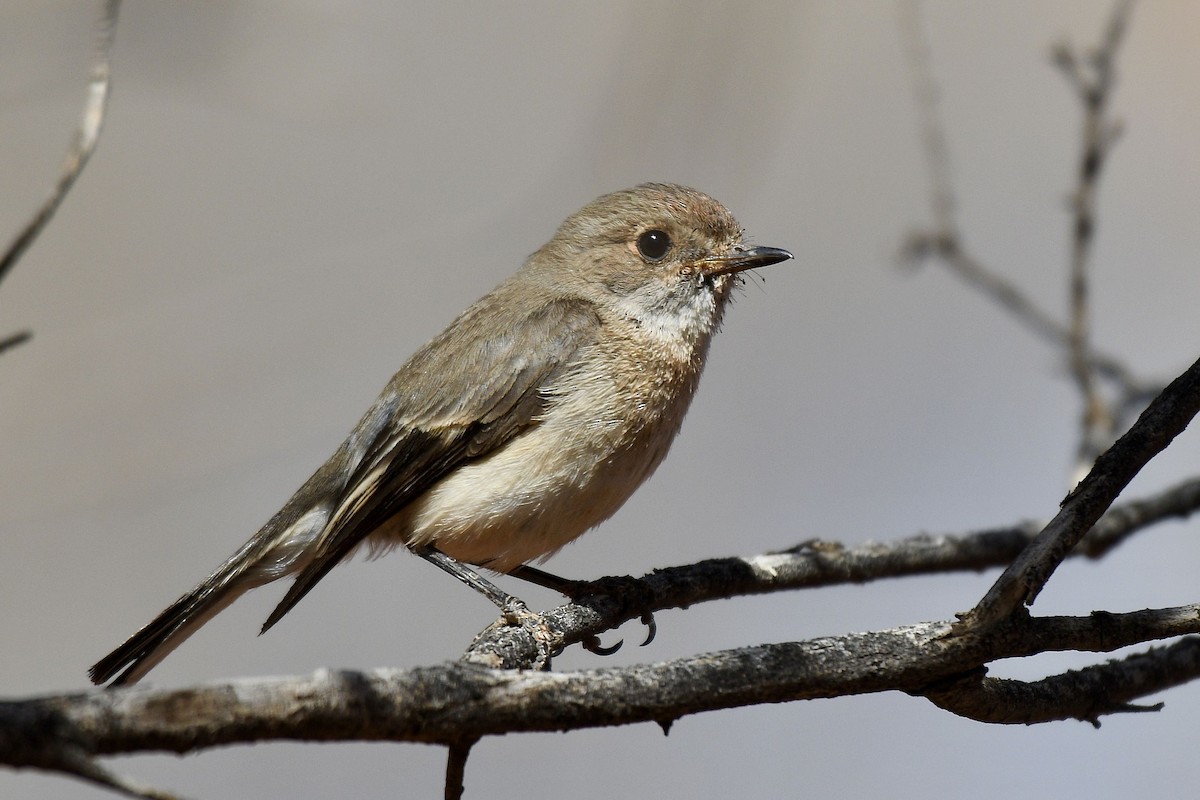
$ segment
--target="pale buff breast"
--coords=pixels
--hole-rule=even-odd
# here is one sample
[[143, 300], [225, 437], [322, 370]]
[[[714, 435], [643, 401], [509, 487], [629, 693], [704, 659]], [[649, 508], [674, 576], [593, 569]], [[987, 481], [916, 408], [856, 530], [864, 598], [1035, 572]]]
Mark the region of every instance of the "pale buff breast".
[[635, 326], [623, 332], [638, 343], [610, 338], [565, 376], [550, 394], [554, 399], [538, 424], [493, 454], [455, 470], [372, 535], [371, 547], [384, 550], [403, 542], [412, 547], [431, 543], [456, 559], [502, 571], [546, 557], [612, 515], [661, 463], [676, 435], [697, 386], [710, 336], [689, 331], [685, 346], [683, 331]]

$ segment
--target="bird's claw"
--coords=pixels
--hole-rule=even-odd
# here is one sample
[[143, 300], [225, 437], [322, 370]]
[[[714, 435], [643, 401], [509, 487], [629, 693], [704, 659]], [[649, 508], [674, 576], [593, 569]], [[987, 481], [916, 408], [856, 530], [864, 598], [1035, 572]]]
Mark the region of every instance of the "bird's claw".
[[640, 646], [644, 647], [652, 643], [656, 637], [657, 629], [657, 625], [654, 617], [653, 612], [647, 611], [640, 618], [641, 623], [647, 627], [647, 634]]
[[582, 642], [582, 646], [588, 651], [601, 656], [608, 656], [616, 653], [623, 645], [623, 639], [617, 641], [614, 645], [606, 647], [601, 644], [599, 637], [593, 634], [585, 638]]

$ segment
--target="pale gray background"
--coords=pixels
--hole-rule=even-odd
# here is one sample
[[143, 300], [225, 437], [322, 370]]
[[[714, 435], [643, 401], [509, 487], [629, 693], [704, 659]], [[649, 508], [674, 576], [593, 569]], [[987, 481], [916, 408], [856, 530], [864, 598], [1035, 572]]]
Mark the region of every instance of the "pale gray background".
[[[114, 96], [99, 152], [48, 232], [0, 289], [0, 334], [32, 327], [36, 339], [0, 359], [0, 647], [4, 696], [85, 689], [85, 668], [215, 566], [261, 523], [335, 446], [402, 360], [542, 243], [565, 215], [600, 193], [650, 179], [693, 184], [727, 203], [759, 243], [791, 248], [797, 259], [748, 284], [715, 345], [703, 387], [671, 459], [615, 519], [550, 562], [554, 571], [583, 578], [782, 547], [816, 536], [850, 542], [996, 525], [1052, 514], [1067, 485], [1078, 404], [1057, 355], [941, 271], [904, 272], [892, 257], [906, 230], [928, 220], [927, 187], [896, 5], [886, 2], [509, 4], [129, 1], [116, 39]], [[1066, 797], [1178, 796], [1199, 779], [1200, 684], [1162, 694], [1164, 713], [1030, 727], [984, 727], [899, 693], [729, 711], [681, 719], [666, 739], [657, 726], [484, 740], [467, 770], [468, 797]], [[970, 244], [1055, 311], [1065, 306], [1066, 194], [1072, 182], [1080, 112], [1046, 57], [1055, 38], [1096, 41], [1107, 2], [929, 3], [924, 9]], [[1200, 4], [1147, 1], [1136, 8], [1115, 105], [1129, 125], [1103, 185], [1095, 274], [1096, 340], [1148, 374], [1172, 377], [1200, 353], [1196, 258], [1200, 245]], [[429, 566], [402, 554], [337, 569], [266, 638], [254, 634], [283, 587], [260, 590], [218, 618], [151, 675], [157, 686], [336, 667], [411, 666], [451, 660], [496, 613], [487, 604]], [[8, 0], [0, 10], [0, 229], [15, 232], [55, 176], [84, 95], [94, 4]], [[939, 619], [972, 605], [995, 575], [991, 573], [899, 581], [728, 602], [659, 615], [659, 640], [606, 661], [572, 649], [556, 666], [589, 667]], [[440, 797], [445, 751], [430, 746], [265, 744], [177, 759], [164, 755], [112, 761], [117, 769], [196, 798]], [[1067, 565], [1037, 602], [1038, 614], [1193, 603], [1200, 595], [1195, 525], [1163, 525], [1098, 564]], [[0, 772], [0, 797], [103, 797], [102, 792], [65, 779]], [[1193, 431], [1134, 484], [1131, 497], [1195, 472], [1200, 451]], [[1094, 659], [1065, 654], [994, 665], [993, 674], [1036, 677]], [[520, 586], [537, 608], [555, 597]]]

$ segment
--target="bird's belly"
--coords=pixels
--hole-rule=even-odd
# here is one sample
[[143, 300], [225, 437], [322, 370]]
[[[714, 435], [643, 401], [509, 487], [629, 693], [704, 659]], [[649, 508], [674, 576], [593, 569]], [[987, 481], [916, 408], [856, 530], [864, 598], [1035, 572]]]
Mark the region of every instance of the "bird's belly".
[[371, 537], [377, 547], [405, 543], [411, 547], [432, 544], [455, 559], [503, 571], [550, 555], [615, 512], [662, 461], [678, 426], [670, 425], [659, 435], [640, 437], [630, 446], [616, 424], [612, 429], [594, 429], [584, 436], [564, 424], [542, 423], [489, 456], [458, 468], [413, 502]]

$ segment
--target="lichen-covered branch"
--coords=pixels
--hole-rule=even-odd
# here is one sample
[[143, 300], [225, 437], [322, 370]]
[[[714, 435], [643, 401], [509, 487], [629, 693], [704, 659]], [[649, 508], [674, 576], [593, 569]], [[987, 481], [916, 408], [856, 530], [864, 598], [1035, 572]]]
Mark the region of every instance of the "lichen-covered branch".
[[950, 680], [923, 695], [936, 705], [959, 716], [994, 724], [1029, 724], [1070, 719], [1086, 721], [1099, 728], [1101, 715], [1161, 710], [1163, 704], [1137, 705], [1130, 701], [1170, 687], [1200, 678], [1200, 638], [1192, 636], [1169, 645], [1079, 670], [1074, 670], [1032, 682], [987, 677], [983, 669]]
[[[307, 677], [254, 679], [176, 690], [132, 687], [0, 704], [0, 759], [11, 766], [55, 768], [55, 749], [72, 749], [93, 756], [149, 751], [192, 752], [217, 746], [271, 740], [332, 741], [409, 741], [462, 746], [478, 737], [523, 731], [557, 731], [648, 722], [666, 725], [685, 715], [739, 706], [895, 690], [929, 696], [948, 706], [965, 691], [962, 677], [997, 659], [1052, 649], [1107, 651], [1146, 640], [1200, 631], [1197, 607], [1128, 614], [1102, 614], [1079, 618], [1013, 619], [981, 635], [951, 636], [951, 622], [926, 623], [893, 629], [722, 651], [659, 663], [565, 673], [490, 669], [460, 662], [410, 670], [322, 671]], [[1123, 684], [1120, 704], [1194, 677], [1196, 659], [1153, 657], [1154, 669], [1143, 667]], [[1037, 689], [1052, 707], [1078, 708], [1078, 682], [1049, 681]]]

